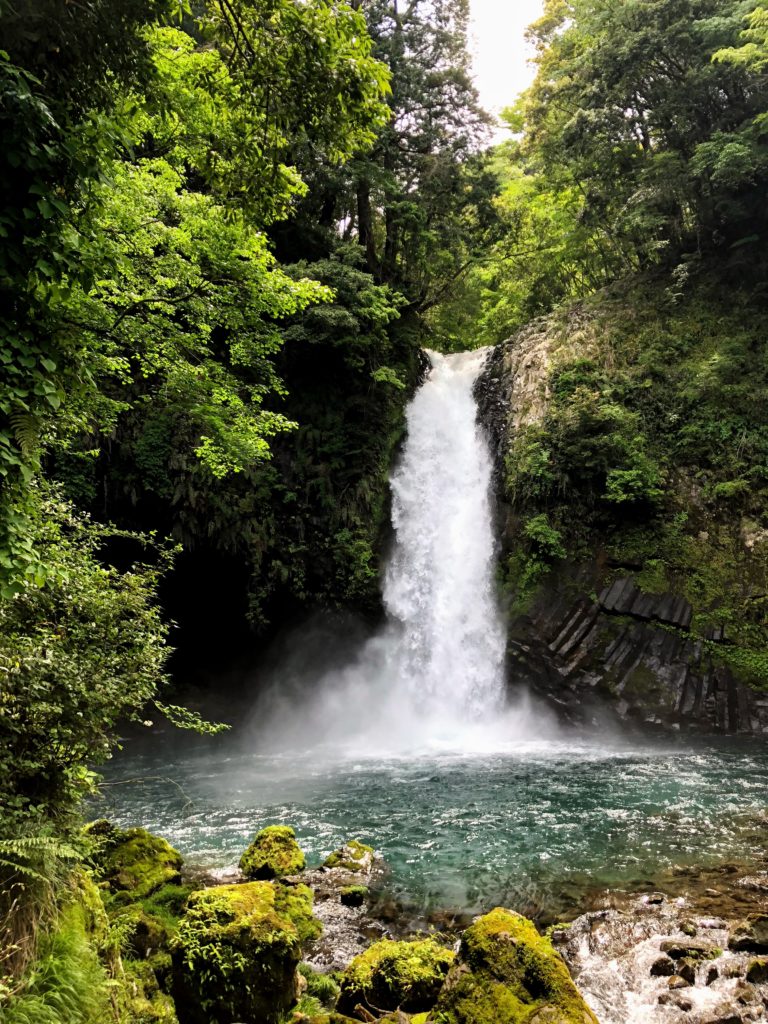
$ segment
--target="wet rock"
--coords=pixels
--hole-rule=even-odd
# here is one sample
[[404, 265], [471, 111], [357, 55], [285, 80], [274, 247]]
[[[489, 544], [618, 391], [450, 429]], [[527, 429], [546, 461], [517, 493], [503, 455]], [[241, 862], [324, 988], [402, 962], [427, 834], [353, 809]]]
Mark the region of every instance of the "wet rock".
[[247, 878], [258, 880], [265, 880], [290, 876], [302, 871], [305, 866], [305, 858], [296, 840], [294, 831], [290, 826], [272, 825], [260, 831], [242, 855], [239, 864], [240, 869]]
[[154, 835], [142, 828], [122, 830], [103, 819], [92, 823], [85, 830], [86, 834], [95, 841], [96, 848], [93, 857], [96, 864], [96, 879], [112, 892], [118, 902], [128, 903], [149, 896], [166, 885], [181, 883], [182, 856], [164, 839]]
[[371, 870], [374, 862], [374, 852], [372, 848], [356, 840], [351, 840], [342, 847], [331, 854], [323, 863], [323, 867], [331, 869], [341, 869], [348, 872], [368, 874]]
[[713, 965], [708, 968], [705, 980], [705, 986], [711, 986], [719, 977], [719, 972], [716, 966]]
[[684, 934], [690, 937], [696, 937], [698, 930], [696, 923], [690, 920], [681, 921], [680, 929]]
[[768, 952], [768, 914], [760, 913], [750, 915], [743, 921], [736, 925], [729, 933], [728, 944], [729, 949], [736, 951], [763, 952]]
[[674, 962], [669, 956], [662, 956], [655, 960], [651, 967], [650, 972], [651, 976], [666, 977], [672, 977], [676, 972], [676, 967]]
[[403, 916], [402, 907], [393, 903], [391, 916], [376, 894], [387, 874], [386, 865], [379, 859], [364, 859], [362, 870], [351, 871], [342, 866], [308, 869], [297, 878], [312, 888], [315, 897], [314, 912], [323, 925], [323, 934], [308, 948], [306, 959], [317, 970], [324, 972], [344, 970], [357, 955], [372, 942], [385, 938], [401, 937], [392, 933], [400, 930]]
[[748, 966], [746, 973], [746, 980], [752, 984], [762, 984], [768, 982], [768, 959], [764, 958], [759, 958], [751, 961]]
[[703, 1019], [702, 1024], [743, 1024], [743, 1018], [741, 1014], [734, 1011], [732, 1007], [725, 1003], [715, 1009]]
[[393, 1011], [399, 1008], [409, 1012], [426, 1012], [435, 1003], [455, 956], [454, 952], [430, 937], [415, 941], [398, 941], [384, 940], [376, 943], [354, 959], [342, 976], [340, 984], [341, 989], [337, 1005], [340, 1012], [352, 1013], [358, 1005], [377, 1010]]
[[679, 975], [674, 975], [668, 979], [668, 986], [671, 991], [686, 988], [690, 986], [692, 982], [684, 977]]
[[692, 1009], [693, 1005], [692, 1001], [688, 998], [677, 993], [670, 992], [660, 993], [658, 1000], [659, 1005], [675, 1007], [683, 1012], [688, 1012]]
[[691, 985], [695, 984], [696, 978], [696, 961], [685, 959], [677, 963], [677, 974]]
[[757, 1004], [762, 1004], [762, 998], [754, 985], [742, 981], [735, 990], [734, 994], [737, 1002], [742, 1005], [747, 1006]]
[[268, 881], [256, 881], [248, 883], [215, 887], [191, 894], [173, 949], [172, 994], [184, 1024], [208, 1024], [212, 1021], [258, 1021], [262, 1024], [276, 1024], [294, 1002], [298, 991], [297, 974], [303, 943], [317, 936], [320, 926], [312, 913], [312, 892], [303, 885], [290, 886]]
[[359, 907], [363, 905], [368, 894], [368, 888], [365, 886], [356, 886], [346, 886], [340, 889], [339, 894], [340, 902], [344, 905], [350, 907]]
[[660, 946], [661, 951], [666, 954], [674, 960], [686, 959], [693, 960], [698, 960], [714, 958], [721, 952], [718, 948], [709, 943], [696, 940], [682, 940], [673, 939], [663, 941]]
[[582, 998], [569, 974], [565, 964], [548, 939], [541, 936], [530, 921], [511, 911], [498, 908], [476, 920], [463, 934], [458, 957], [448, 975], [433, 1014], [443, 1024], [514, 1024], [521, 1020], [567, 1024], [597, 1024], [597, 1019]]

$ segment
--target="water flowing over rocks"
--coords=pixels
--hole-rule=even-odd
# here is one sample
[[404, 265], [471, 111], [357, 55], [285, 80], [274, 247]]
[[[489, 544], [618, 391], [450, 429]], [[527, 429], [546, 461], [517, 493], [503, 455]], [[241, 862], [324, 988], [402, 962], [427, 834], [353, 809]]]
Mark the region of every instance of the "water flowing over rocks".
[[734, 949], [734, 936], [745, 936], [745, 927], [722, 917], [699, 913], [684, 897], [667, 898], [660, 894], [628, 899], [621, 908], [611, 908], [588, 913], [571, 924], [553, 929], [553, 942], [566, 961], [582, 994], [603, 1024], [725, 1024], [750, 1024], [768, 1019], [768, 963], [746, 949]]

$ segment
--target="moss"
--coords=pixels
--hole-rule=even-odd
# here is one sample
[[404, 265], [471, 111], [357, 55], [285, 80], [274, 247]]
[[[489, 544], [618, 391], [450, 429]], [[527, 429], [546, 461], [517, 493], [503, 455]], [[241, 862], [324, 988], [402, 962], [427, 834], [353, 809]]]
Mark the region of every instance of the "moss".
[[94, 856], [97, 877], [114, 895], [117, 902], [134, 902], [159, 890], [164, 886], [178, 884], [181, 880], [182, 857], [165, 839], [153, 835], [142, 828], [122, 830], [101, 819], [86, 828], [86, 834], [97, 841]]
[[147, 913], [139, 903], [120, 908], [111, 918], [122, 934], [125, 951], [128, 957], [144, 959], [161, 950], [167, 949], [178, 929], [177, 923], [170, 927], [166, 920]]
[[327, 868], [340, 868], [352, 872], [360, 872], [366, 870], [372, 860], [374, 852], [372, 847], [366, 845], [356, 840], [349, 840], [344, 846], [330, 854], [322, 865]]
[[352, 885], [341, 888], [339, 891], [340, 902], [344, 905], [352, 907], [359, 907], [364, 903], [369, 891], [366, 886], [358, 885]]
[[463, 935], [458, 962], [451, 971], [430, 1019], [437, 1024], [525, 1024], [536, 1019], [545, 1019], [552, 1024], [596, 1024], [596, 1019], [579, 994], [564, 963], [548, 939], [540, 935], [532, 923], [514, 912], [498, 908], [474, 923]]
[[333, 1008], [337, 1001], [340, 989], [332, 975], [317, 972], [308, 964], [300, 964], [299, 972], [307, 982], [306, 995], [315, 998], [327, 1009]]
[[312, 918], [312, 892], [305, 886], [287, 886], [268, 881], [255, 881], [239, 885], [225, 885], [193, 893], [173, 944], [173, 994], [185, 1024], [207, 1024], [237, 1020], [256, 1020], [263, 1024], [274, 1024], [296, 1000], [296, 969], [300, 960], [302, 942], [319, 934], [320, 924]]
[[420, 1012], [429, 1009], [436, 999], [454, 958], [454, 952], [441, 946], [433, 937], [411, 942], [383, 940], [376, 943], [354, 959], [342, 976], [338, 1007], [341, 1012], [351, 1012], [358, 1003], [386, 1010], [402, 1009], [406, 1011]]
[[265, 879], [278, 878], [298, 873], [304, 869], [305, 865], [304, 855], [296, 841], [294, 830], [287, 826], [274, 825], [266, 827], [258, 833], [240, 859], [240, 869], [250, 879]]
[[125, 965], [125, 969], [122, 999], [130, 1024], [179, 1024], [172, 998], [160, 989], [156, 973], [149, 961], [127, 961]]

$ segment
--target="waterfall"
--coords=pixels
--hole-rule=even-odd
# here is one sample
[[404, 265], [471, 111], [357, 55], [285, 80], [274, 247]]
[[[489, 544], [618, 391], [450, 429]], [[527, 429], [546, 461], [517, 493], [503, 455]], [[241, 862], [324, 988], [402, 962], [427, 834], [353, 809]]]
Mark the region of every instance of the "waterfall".
[[505, 702], [504, 669], [506, 634], [497, 599], [491, 501], [492, 462], [487, 440], [478, 421], [473, 389], [488, 353], [484, 350], [452, 355], [430, 353], [431, 371], [407, 408], [407, 439], [391, 479], [394, 539], [385, 570], [383, 595], [388, 620], [341, 669], [319, 674], [302, 663], [297, 695], [285, 698], [292, 685], [287, 667], [277, 675], [270, 706], [257, 708], [260, 747], [279, 746], [303, 749], [324, 745], [328, 751], [367, 755], [420, 751], [469, 752], [496, 749], [541, 735], [542, 715], [534, 716], [522, 692], [514, 709]]
[[429, 352], [433, 370], [407, 409], [407, 442], [392, 479], [395, 544], [385, 575], [384, 599], [389, 618], [400, 627], [394, 633], [397, 674], [404, 701], [410, 701], [422, 715], [435, 716], [448, 704], [453, 715], [475, 719], [497, 709], [502, 697], [505, 632], [497, 604], [494, 577], [494, 542], [490, 501], [492, 463], [487, 441], [479, 424], [472, 390], [488, 353], [483, 351], [447, 356]]

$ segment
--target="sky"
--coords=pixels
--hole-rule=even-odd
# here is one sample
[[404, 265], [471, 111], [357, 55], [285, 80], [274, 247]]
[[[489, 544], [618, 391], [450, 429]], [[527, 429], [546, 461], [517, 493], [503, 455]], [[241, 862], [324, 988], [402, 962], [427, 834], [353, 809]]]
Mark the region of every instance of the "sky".
[[543, 0], [470, 0], [471, 12], [470, 43], [473, 54], [476, 83], [483, 107], [497, 115], [502, 108], [511, 104], [533, 79], [533, 70], [526, 62], [531, 53], [524, 36], [525, 28], [543, 14]]

